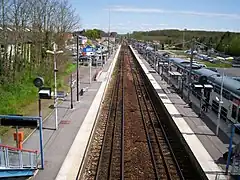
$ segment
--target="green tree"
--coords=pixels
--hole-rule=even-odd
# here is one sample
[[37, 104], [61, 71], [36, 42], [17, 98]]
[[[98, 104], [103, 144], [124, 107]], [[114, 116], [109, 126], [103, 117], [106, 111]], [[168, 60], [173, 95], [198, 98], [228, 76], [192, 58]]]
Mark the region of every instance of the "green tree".
[[85, 36], [90, 39], [97, 39], [101, 37], [100, 32], [101, 34], [101, 31], [97, 29], [94, 29], [90, 30], [86, 30], [84, 34], [84, 36]]
[[239, 36], [235, 36], [225, 48], [226, 48], [225, 51], [229, 54], [235, 56], [239, 56], [240, 54], [240, 38]]

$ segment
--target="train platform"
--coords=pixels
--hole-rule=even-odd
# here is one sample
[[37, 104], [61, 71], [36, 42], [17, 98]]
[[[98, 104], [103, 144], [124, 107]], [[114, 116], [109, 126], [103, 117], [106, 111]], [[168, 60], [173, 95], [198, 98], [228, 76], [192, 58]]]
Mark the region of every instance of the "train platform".
[[[72, 130], [75, 128], [77, 132], [76, 133], [75, 138], [69, 150], [64, 155], [65, 158], [63, 162], [59, 168], [57, 174], [53, 177], [57, 180], [76, 179], [78, 175], [79, 170], [81, 167], [85, 154], [87, 151], [88, 145], [95, 127], [95, 122], [99, 114], [98, 114], [100, 109], [101, 103], [105, 95], [106, 90], [115, 66], [120, 50], [121, 46], [119, 46], [115, 54], [111, 59], [111, 63], [108, 64], [108, 68], [105, 68], [101, 73], [97, 79], [98, 88], [95, 92], [95, 96], [92, 97], [91, 104], [87, 105], [83, 104], [84, 107], [80, 108], [76, 114], [76, 118], [79, 122], [81, 116], [81, 127], [76, 128], [72, 126]], [[83, 114], [85, 108], [87, 111], [83, 116]], [[105, 75], [105, 77], [102, 76]]]
[[216, 136], [212, 129], [215, 129], [207, 126], [209, 125], [197, 115], [181, 98], [171, 87], [167, 82], [163, 80], [160, 76], [138, 53], [134, 50], [136, 56], [142, 68], [158, 94], [165, 107], [171, 116], [174, 122], [178, 128], [188, 145], [202, 169], [205, 173], [208, 179], [225, 179], [229, 178], [224, 175], [225, 162], [222, 159], [222, 154], [227, 151], [228, 141], [224, 141], [220, 138]]
[[[58, 130], [55, 130], [55, 115], [54, 111], [44, 120], [43, 125], [44, 154], [45, 164], [44, 170], [39, 170], [36, 174], [32, 179], [41, 180], [46, 180], [55, 179], [73, 143], [76, 136], [82, 128], [83, 125], [86, 124], [86, 116], [91, 119], [95, 119], [93, 115], [89, 117], [90, 109], [96, 102], [96, 98], [101, 99], [98, 94], [100, 89], [102, 85], [102, 82], [94, 81], [96, 74], [101, 68], [101, 72], [107, 72], [111, 67], [113, 63], [113, 59], [115, 58], [116, 52], [114, 52], [106, 63], [103, 67], [92, 68], [92, 82], [89, 81], [90, 77], [89, 67], [81, 66], [80, 69], [80, 88], [85, 90], [84, 94], [79, 98], [79, 102], [76, 101], [76, 84], [73, 90], [73, 97], [74, 107], [72, 110], [70, 107], [70, 95], [68, 95], [66, 99], [58, 105], [58, 121], [59, 125]], [[23, 144], [23, 148], [28, 149], [39, 149], [39, 132], [36, 128], [31, 135], [25, 140]], [[83, 144], [79, 145], [77, 150], [85, 148]], [[87, 143], [89, 136], [83, 136]], [[90, 127], [88, 127], [87, 131], [91, 131]]]

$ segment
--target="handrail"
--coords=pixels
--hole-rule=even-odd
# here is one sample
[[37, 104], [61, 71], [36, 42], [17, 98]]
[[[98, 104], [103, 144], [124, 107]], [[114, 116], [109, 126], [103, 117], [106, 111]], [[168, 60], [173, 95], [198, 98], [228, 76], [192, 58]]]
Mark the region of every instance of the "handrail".
[[22, 149], [9, 146], [0, 144], [0, 169], [23, 169], [27, 168], [32, 169], [36, 169], [38, 166], [38, 151]]
[[22, 149], [10, 146], [6, 145], [0, 144], [0, 148], [3, 147], [1, 148], [5, 148], [16, 151], [28, 152], [33, 153], [38, 153], [38, 150], [34, 150]]
[[215, 180], [228, 180], [228, 179], [230, 176], [226, 174], [224, 173], [226, 172], [216, 172]]

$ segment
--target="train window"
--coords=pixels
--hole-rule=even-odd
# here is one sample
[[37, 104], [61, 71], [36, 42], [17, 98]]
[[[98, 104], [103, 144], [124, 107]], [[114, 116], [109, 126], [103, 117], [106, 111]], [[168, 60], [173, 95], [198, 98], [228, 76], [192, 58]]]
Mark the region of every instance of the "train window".
[[224, 90], [223, 91], [223, 97], [229, 100], [230, 98], [230, 93], [228, 91]]
[[231, 117], [234, 119], [236, 119], [237, 111], [237, 105], [236, 107], [233, 103], [232, 108], [232, 113]]
[[214, 87], [214, 91], [219, 94], [220, 94], [220, 88], [219, 87], [215, 85]]
[[214, 113], [217, 113], [218, 111], [219, 106], [218, 101], [217, 103], [214, 99], [212, 102], [212, 109]]
[[240, 107], [238, 110], [238, 122], [240, 122]]
[[227, 118], [228, 110], [226, 108], [222, 107], [221, 108], [221, 118], [224, 120], [228, 119]]

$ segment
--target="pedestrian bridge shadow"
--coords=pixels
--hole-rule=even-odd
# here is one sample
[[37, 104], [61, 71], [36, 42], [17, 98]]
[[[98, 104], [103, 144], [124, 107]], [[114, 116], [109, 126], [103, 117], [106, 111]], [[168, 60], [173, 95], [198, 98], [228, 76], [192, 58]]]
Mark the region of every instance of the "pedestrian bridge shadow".
[[[57, 108], [60, 109], [69, 109], [70, 107], [70, 103], [69, 106], [58, 105]], [[50, 105], [49, 108], [53, 110], [54, 110], [54, 105]], [[69, 102], [70, 102], [70, 101], [69, 100]]]
[[54, 109], [54, 105], [53, 104], [49, 106], [50, 109]]
[[220, 157], [216, 160], [215, 161], [216, 164], [226, 165], [226, 159], [222, 158], [224, 157]]

